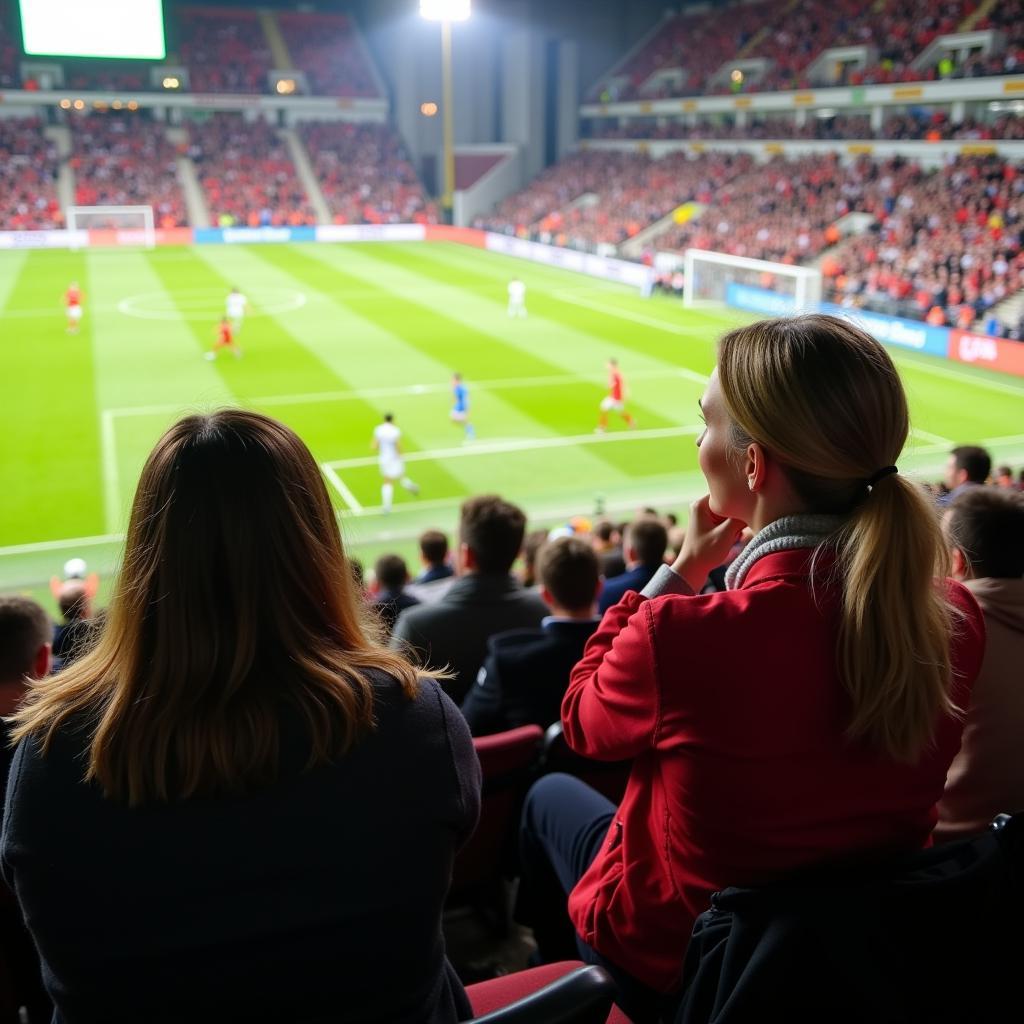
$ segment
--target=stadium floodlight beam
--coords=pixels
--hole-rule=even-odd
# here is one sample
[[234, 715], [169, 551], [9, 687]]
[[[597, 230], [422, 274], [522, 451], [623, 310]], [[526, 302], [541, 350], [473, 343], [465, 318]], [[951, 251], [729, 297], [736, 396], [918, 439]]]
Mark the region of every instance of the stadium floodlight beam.
[[452, 48], [451, 27], [452, 21], [466, 21], [471, 15], [471, 0], [420, 0], [420, 15], [428, 20], [441, 22], [442, 34], [442, 72], [443, 84], [442, 93], [444, 185], [442, 203], [447, 222], [451, 223], [453, 219], [453, 205], [455, 182], [454, 133], [452, 70]]

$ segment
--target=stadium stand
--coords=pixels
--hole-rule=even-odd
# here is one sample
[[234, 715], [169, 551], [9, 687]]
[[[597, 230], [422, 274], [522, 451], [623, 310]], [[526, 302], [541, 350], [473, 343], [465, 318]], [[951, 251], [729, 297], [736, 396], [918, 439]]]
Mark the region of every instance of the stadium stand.
[[503, 202], [491, 216], [479, 222], [495, 230], [581, 248], [620, 244], [682, 203], [692, 200], [707, 201], [716, 190], [753, 165], [752, 158], [743, 155], [707, 154], [694, 160], [677, 153], [656, 161], [643, 154], [605, 151], [582, 151], [544, 172], [524, 190]]
[[305, 11], [283, 11], [276, 14], [277, 21], [295, 66], [306, 73], [313, 91], [319, 95], [345, 97], [374, 98], [379, 95], [377, 84], [357, 35], [357, 30], [350, 18], [343, 14]]
[[[881, 56], [877, 65], [849, 76], [852, 84], [887, 81], [904, 81], [935, 77], [937, 72], [919, 73], [909, 65], [937, 35], [954, 31], [979, 4], [974, 0], [953, 0], [938, 6], [931, 0], [886, 0], [880, 5], [848, 0], [813, 0], [794, 4], [783, 0], [769, 0], [765, 3], [732, 5], [725, 14], [718, 6], [668, 19], [657, 34], [613, 73], [616, 84], [620, 76], [626, 81], [621, 85], [599, 82], [592, 93], [592, 99], [611, 100], [696, 95], [708, 92], [764, 91], [803, 88], [811, 84], [803, 72], [825, 48], [862, 44], [876, 48]], [[739, 57], [768, 59], [769, 72], [761, 79], [711, 86], [710, 79], [729, 61]], [[654, 85], [647, 85], [653, 76], [668, 69], [678, 69], [675, 77], [661, 76]]]
[[178, 9], [181, 57], [189, 71], [191, 92], [231, 93], [262, 93], [268, 90], [267, 76], [273, 65], [271, 53], [258, 17], [253, 11], [237, 8], [222, 8], [214, 6], [191, 6]]
[[189, 128], [189, 155], [195, 162], [211, 216], [215, 222], [225, 225], [238, 224], [248, 226], [315, 223], [316, 218], [287, 150], [274, 128], [263, 121], [246, 122], [241, 115], [219, 113], [202, 123], [192, 123]]
[[61, 227], [64, 221], [56, 190], [58, 159], [55, 145], [44, 136], [42, 122], [36, 118], [0, 118], [0, 227], [13, 230], [43, 229]]
[[155, 226], [166, 228], [182, 226], [187, 220], [184, 199], [177, 178], [175, 149], [167, 139], [165, 127], [139, 114], [122, 114], [112, 112], [71, 118], [73, 153], [70, 163], [75, 173], [77, 205], [148, 205], [153, 207]]
[[10, 14], [7, 3], [0, 0], [0, 88], [13, 88], [20, 84], [20, 75], [18, 66], [20, 50], [15, 37], [8, 27], [11, 23]]
[[437, 208], [426, 196], [397, 133], [389, 125], [359, 124], [344, 122], [312, 122], [303, 124], [300, 129], [301, 138], [307, 146], [316, 176], [335, 223], [387, 223], [410, 222], [437, 223]]

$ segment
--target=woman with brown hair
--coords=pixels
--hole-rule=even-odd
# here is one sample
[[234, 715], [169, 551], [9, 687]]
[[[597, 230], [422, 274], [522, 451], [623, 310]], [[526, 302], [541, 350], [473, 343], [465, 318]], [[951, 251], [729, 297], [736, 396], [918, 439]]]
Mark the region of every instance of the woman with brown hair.
[[289, 427], [256, 413], [227, 410], [183, 419], [161, 438], [142, 471], [107, 625], [94, 649], [36, 690], [13, 720], [16, 741], [2, 841], [3, 864], [42, 957], [47, 987], [63, 1022], [331, 1021], [452, 1022], [469, 1014], [464, 993], [445, 957], [440, 918], [456, 850], [474, 827], [479, 809], [479, 771], [467, 726], [439, 686], [379, 644], [344, 554], [335, 515], [313, 456]]
[[[682, 551], [639, 593], [631, 592], [608, 611], [574, 671], [562, 708], [565, 739], [579, 755], [602, 760], [634, 759], [627, 791], [618, 808], [573, 778], [551, 775], [533, 787], [524, 812], [525, 871], [534, 888], [556, 886], [569, 896], [568, 911], [582, 955], [613, 970], [627, 1011], [638, 1022], [656, 1019], [667, 995], [676, 991], [693, 924], [715, 891], [731, 885], [757, 885], [818, 863], [920, 849], [928, 843], [949, 764], [959, 748], [962, 718], [985, 646], [979, 606], [962, 586], [947, 579], [948, 559], [935, 510], [918, 486], [898, 474], [896, 463], [909, 433], [908, 411], [902, 384], [888, 353], [870, 336], [840, 318], [816, 315], [757, 323], [726, 334], [700, 407], [707, 426], [696, 442], [709, 494], [693, 505]], [[720, 564], [744, 526], [755, 535], [729, 569], [725, 592], [698, 595], [710, 569]], [[558, 922], [544, 921], [557, 938]]]

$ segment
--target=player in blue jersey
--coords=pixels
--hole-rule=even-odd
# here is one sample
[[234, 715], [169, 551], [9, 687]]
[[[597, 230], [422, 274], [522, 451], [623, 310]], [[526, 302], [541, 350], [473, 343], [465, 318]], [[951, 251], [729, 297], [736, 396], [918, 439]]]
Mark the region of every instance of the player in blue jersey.
[[469, 398], [468, 389], [460, 373], [454, 373], [452, 379], [453, 406], [450, 415], [452, 421], [464, 426], [466, 440], [475, 439], [475, 431], [469, 419]]

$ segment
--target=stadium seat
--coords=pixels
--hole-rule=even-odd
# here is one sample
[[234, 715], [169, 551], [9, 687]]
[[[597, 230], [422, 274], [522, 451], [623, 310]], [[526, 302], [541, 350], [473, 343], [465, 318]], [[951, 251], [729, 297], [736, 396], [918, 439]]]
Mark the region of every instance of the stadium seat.
[[483, 785], [480, 822], [473, 836], [456, 858], [448, 905], [468, 904], [485, 909], [494, 909], [503, 927], [507, 926], [508, 913], [503, 881], [512, 875], [520, 810], [527, 790], [532, 781], [543, 737], [541, 727], [530, 725], [473, 740], [482, 768]]
[[572, 775], [582, 780], [616, 804], [621, 802], [632, 766], [632, 761], [600, 762], [578, 755], [568, 747], [564, 737], [563, 727], [560, 722], [550, 726], [545, 735], [542, 756], [542, 774], [560, 772]]
[[629, 1024], [628, 1018], [612, 1004], [613, 982], [601, 967], [587, 966], [578, 961], [565, 961], [531, 969], [473, 985], [467, 989], [474, 1014], [473, 1024]]

